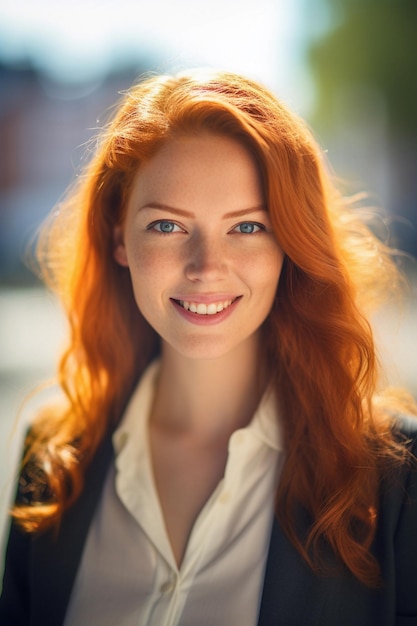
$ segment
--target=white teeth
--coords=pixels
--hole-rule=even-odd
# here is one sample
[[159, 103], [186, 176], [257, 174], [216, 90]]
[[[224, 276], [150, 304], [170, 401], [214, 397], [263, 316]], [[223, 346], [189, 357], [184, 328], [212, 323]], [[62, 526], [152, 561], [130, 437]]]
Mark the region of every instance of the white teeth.
[[200, 315], [213, 315], [222, 311], [232, 304], [232, 300], [228, 300], [222, 302], [206, 304], [204, 303], [199, 303], [184, 301], [179, 301], [180, 304], [184, 309]]

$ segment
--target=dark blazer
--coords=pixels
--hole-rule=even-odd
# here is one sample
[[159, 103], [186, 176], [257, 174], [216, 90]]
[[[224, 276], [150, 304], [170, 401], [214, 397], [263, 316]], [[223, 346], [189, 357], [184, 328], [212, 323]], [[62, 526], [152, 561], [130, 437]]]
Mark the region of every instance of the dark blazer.
[[[258, 626], [417, 626], [417, 470], [408, 465], [398, 470], [382, 485], [379, 517], [373, 552], [381, 564], [384, 584], [380, 590], [369, 590], [343, 569], [336, 575], [328, 577], [317, 575], [307, 566], [282, 531], [277, 520], [273, 525], [260, 610]], [[36, 537], [28, 536], [12, 525], [8, 543], [2, 596], [0, 600], [0, 626], [60, 626], [63, 622], [87, 533], [113, 453], [110, 437], [103, 443], [88, 471], [84, 490], [77, 502], [65, 515], [58, 533], [48, 532]], [[401, 422], [401, 431], [409, 438], [415, 455], [417, 451], [417, 420], [403, 418]]]

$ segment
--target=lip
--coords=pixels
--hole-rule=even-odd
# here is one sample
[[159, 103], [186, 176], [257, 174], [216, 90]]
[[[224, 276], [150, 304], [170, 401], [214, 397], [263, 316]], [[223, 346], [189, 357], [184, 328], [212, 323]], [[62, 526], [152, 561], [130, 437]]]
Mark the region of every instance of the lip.
[[[186, 320], [196, 325], [203, 326], [219, 324], [229, 317], [234, 311], [240, 302], [241, 296], [226, 296], [222, 295], [208, 296], [189, 296], [170, 299], [175, 309], [179, 315]], [[222, 311], [212, 315], [206, 314], [197, 314], [185, 309], [179, 304], [178, 300], [207, 304], [225, 301], [226, 300], [232, 300], [232, 302], [227, 308]]]
[[171, 298], [172, 300], [185, 301], [191, 302], [208, 304], [212, 303], [223, 302], [229, 300], [233, 301], [240, 297], [233, 294], [219, 293], [221, 294], [183, 294], [175, 295], [175, 297]]

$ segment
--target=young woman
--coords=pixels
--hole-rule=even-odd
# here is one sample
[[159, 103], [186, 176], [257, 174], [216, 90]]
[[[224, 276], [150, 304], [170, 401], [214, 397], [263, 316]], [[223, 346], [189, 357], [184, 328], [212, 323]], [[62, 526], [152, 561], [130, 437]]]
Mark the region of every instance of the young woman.
[[372, 333], [366, 317], [376, 296], [397, 280], [396, 272], [387, 251], [333, 186], [319, 149], [306, 126], [263, 87], [238, 75], [201, 72], [149, 78], [130, 90], [101, 138], [89, 165], [44, 231], [39, 246], [46, 283], [57, 293], [68, 316], [71, 337], [58, 367], [63, 404], [44, 408], [28, 434], [7, 552], [0, 617], [4, 625], [201, 626], [310, 625], [388, 626], [417, 624], [417, 475], [415, 454], [417, 419], [405, 416], [404, 403], [382, 391]]

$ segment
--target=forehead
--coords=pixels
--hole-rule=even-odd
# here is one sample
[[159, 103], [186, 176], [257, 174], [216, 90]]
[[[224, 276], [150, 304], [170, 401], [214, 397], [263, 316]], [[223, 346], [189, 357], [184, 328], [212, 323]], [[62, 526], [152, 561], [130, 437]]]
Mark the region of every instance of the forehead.
[[258, 201], [263, 194], [257, 163], [248, 148], [236, 139], [206, 132], [200, 134], [182, 135], [168, 140], [150, 160], [140, 166], [133, 182], [132, 197], [148, 201], [162, 202], [168, 200], [172, 202], [190, 200], [194, 197], [207, 195], [212, 200], [228, 202], [231, 196], [237, 197], [250, 195]]

